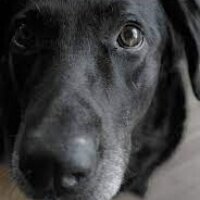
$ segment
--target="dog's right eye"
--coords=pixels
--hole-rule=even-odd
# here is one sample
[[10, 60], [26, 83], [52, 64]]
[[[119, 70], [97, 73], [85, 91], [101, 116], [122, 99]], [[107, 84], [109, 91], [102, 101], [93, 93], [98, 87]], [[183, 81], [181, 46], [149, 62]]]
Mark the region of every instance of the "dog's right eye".
[[142, 45], [144, 40], [144, 36], [141, 30], [134, 24], [126, 24], [122, 29], [117, 40], [118, 43], [120, 47], [127, 49], [134, 49], [138, 48]]
[[34, 33], [32, 29], [25, 24], [21, 24], [16, 30], [12, 38], [12, 46], [16, 49], [14, 50], [25, 51], [32, 51], [36, 46], [37, 39], [35, 34]]

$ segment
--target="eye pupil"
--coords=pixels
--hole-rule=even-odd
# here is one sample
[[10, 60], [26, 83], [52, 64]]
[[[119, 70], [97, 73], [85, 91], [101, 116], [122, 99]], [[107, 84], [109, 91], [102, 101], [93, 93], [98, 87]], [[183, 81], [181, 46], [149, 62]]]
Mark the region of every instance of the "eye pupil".
[[131, 48], [139, 46], [142, 42], [143, 38], [143, 36], [140, 30], [134, 26], [132, 25], [126, 25], [122, 30], [119, 36], [118, 41], [119, 45], [124, 48]]

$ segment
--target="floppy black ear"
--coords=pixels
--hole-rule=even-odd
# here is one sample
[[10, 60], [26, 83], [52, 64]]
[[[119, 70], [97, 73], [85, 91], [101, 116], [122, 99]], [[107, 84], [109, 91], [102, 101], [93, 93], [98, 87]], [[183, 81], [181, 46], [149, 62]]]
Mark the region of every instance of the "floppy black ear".
[[197, 98], [200, 100], [200, 0], [161, 0], [161, 2], [165, 11], [174, 30], [175, 31], [180, 35], [184, 44], [185, 52], [187, 57], [188, 63], [188, 69], [193, 89], [194, 92]]

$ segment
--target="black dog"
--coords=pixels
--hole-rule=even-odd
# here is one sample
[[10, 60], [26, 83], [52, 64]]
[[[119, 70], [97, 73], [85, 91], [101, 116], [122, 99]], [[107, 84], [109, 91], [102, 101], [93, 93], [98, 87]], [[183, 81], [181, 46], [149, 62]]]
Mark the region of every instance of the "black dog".
[[3, 94], [1, 101], [3, 105], [2, 116], [1, 153], [9, 155], [12, 148], [12, 170], [14, 179], [29, 197], [40, 199], [81, 200], [111, 200], [119, 191], [126, 190], [133, 191], [140, 195], [144, 195], [149, 177], [154, 169], [169, 157], [175, 149], [181, 138], [185, 116], [185, 97], [177, 64], [183, 56], [187, 57], [190, 77], [195, 94], [200, 100], [200, 70], [199, 66], [200, 44], [200, 2], [196, 0], [38, 0], [0, 0], [0, 44], [2, 87], [1, 94]]

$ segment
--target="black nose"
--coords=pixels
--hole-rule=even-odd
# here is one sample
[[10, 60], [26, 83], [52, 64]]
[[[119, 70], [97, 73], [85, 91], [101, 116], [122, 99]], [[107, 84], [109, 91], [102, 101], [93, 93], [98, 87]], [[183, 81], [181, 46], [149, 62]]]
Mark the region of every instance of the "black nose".
[[[91, 138], [83, 137], [76, 137], [69, 139], [65, 144], [65, 140], [58, 144], [44, 145], [44, 149], [41, 144], [39, 145], [34, 145], [32, 140], [31, 148], [29, 149], [24, 149], [23, 155], [20, 159], [20, 169], [27, 182], [29, 183], [31, 187], [39, 193], [43, 191], [47, 190], [53, 187], [58, 190], [66, 190], [73, 189], [84, 183], [90, 175], [95, 168], [96, 164], [97, 156], [97, 150], [95, 142]], [[26, 148], [29, 148], [30, 145], [26, 146]], [[29, 152], [28, 154], [25, 152]], [[46, 147], [49, 146], [49, 148]]]
[[87, 178], [93, 170], [95, 168], [97, 155], [96, 152], [96, 145], [91, 139], [78, 137], [76, 138], [71, 139], [73, 140], [69, 140], [67, 146], [66, 144], [66, 149], [64, 157], [60, 163], [58, 163], [58, 173], [56, 177], [58, 185], [59, 186], [60, 185], [61, 187], [66, 189], [71, 188], [78, 185], [81, 181]]

